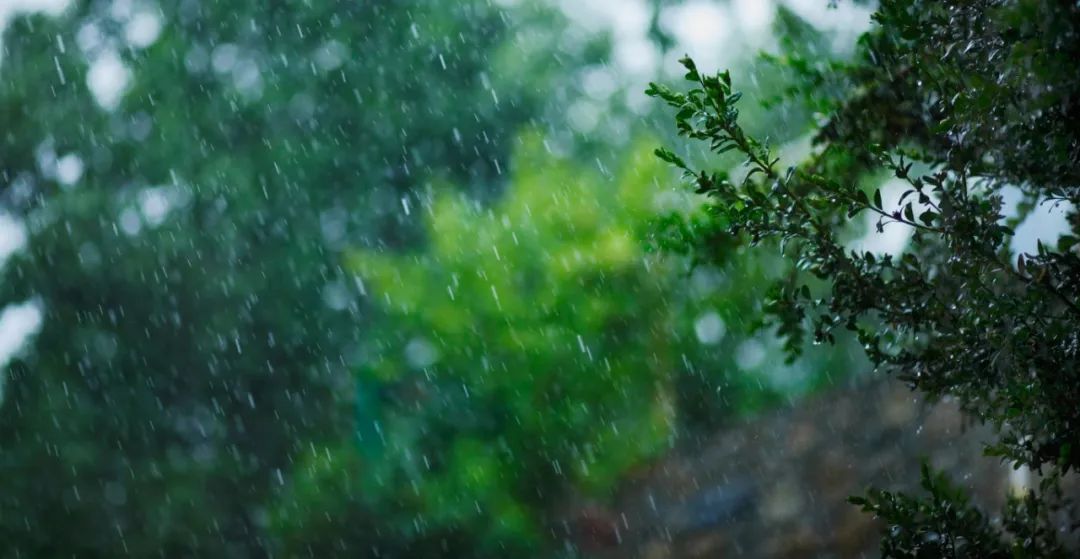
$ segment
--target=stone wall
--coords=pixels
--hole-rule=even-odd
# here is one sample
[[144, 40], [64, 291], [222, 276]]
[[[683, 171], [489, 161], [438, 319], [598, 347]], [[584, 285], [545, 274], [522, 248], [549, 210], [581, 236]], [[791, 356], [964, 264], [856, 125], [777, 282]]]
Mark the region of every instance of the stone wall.
[[861, 493], [869, 486], [918, 493], [920, 462], [924, 456], [935, 467], [950, 472], [954, 480], [971, 490], [978, 504], [999, 508], [1009, 485], [1009, 469], [995, 459], [982, 456], [982, 441], [990, 439], [990, 430], [970, 424], [951, 401], [928, 404], [896, 380], [874, 380], [832, 390], [715, 434], [696, 444], [689, 444], [630, 476], [608, 503], [582, 501], [570, 507], [552, 525], [553, 533], [592, 558], [842, 557], [877, 556], [879, 523], [845, 501], [848, 496]]

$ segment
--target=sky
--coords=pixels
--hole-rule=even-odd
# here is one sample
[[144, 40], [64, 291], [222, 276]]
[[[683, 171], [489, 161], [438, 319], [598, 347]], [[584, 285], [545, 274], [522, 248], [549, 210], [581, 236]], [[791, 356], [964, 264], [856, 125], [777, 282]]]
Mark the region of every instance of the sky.
[[11, 16], [19, 12], [26, 11], [44, 11], [52, 13], [57, 13], [63, 9], [67, 4], [69, 0], [0, 0], [0, 29], [3, 29]]

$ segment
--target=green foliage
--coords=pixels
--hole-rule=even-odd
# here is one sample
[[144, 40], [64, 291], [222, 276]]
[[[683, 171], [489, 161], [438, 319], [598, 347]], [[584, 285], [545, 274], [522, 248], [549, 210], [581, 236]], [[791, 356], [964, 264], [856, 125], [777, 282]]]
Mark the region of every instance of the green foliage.
[[[774, 261], [741, 254], [734, 240], [702, 212], [686, 211], [688, 197], [658, 190], [669, 171], [634, 145], [631, 134], [585, 139], [562, 132], [580, 73], [604, 63], [607, 40], [575, 37], [558, 13], [527, 1], [508, 8], [489, 2], [368, 1], [274, 2], [206, 0], [158, 3], [83, 0], [57, 17], [20, 16], [5, 30], [0, 90], [0, 207], [26, 228], [27, 244], [0, 269], [0, 305], [32, 301], [44, 314], [40, 333], [4, 371], [0, 406], [0, 554], [20, 556], [264, 556], [273, 554], [418, 556], [550, 556], [566, 530], [550, 522], [559, 499], [580, 493], [601, 498], [625, 473], [682, 437], [689, 439], [731, 419], [814, 388], [848, 368], [845, 355], [822, 355], [785, 368], [768, 338], [751, 338], [752, 323]], [[683, 262], [644, 250], [711, 234], [710, 262], [694, 271], [689, 292], [682, 294]], [[122, 65], [127, 86], [115, 99], [98, 102], [88, 86], [103, 59]], [[784, 139], [801, 131], [805, 114], [776, 111], [753, 119], [754, 128]], [[162, 24], [155, 41], [133, 41], [129, 33], [137, 16]], [[655, 221], [668, 222], [671, 236], [652, 238]], [[544, 138], [519, 128], [548, 123]], [[749, 365], [737, 358], [746, 346], [756, 355]], [[628, 143], [634, 147], [622, 158], [609, 152]], [[657, 210], [679, 207], [675, 220]], [[573, 161], [548, 152], [573, 152]]]
[[[1013, 266], [1007, 247], [1013, 232], [1003, 213], [1002, 189], [1019, 186], [1031, 203], [1080, 203], [1079, 77], [1073, 70], [1080, 38], [1080, 8], [1049, 1], [926, 2], [915, 0], [886, 0], [874, 16], [877, 26], [862, 39], [856, 63], [803, 69], [801, 75], [845, 85], [835, 101], [823, 95], [817, 105], [831, 108], [815, 137], [816, 151], [803, 162], [782, 170], [771, 148], [744, 132], [736, 105], [739, 99], [729, 74], [705, 75], [684, 59], [691, 90], [683, 93], [655, 83], [648, 92], [675, 108], [677, 131], [717, 153], [734, 152], [744, 157], [748, 172], [734, 181], [727, 173], [698, 171], [670, 150], [659, 150], [657, 156], [681, 169], [696, 191], [708, 195], [712, 226], [752, 245], [767, 243], [787, 256], [789, 272], [774, 288], [766, 314], [796, 353], [808, 333], [816, 342], [834, 342], [844, 329], [855, 332], [872, 361], [934, 397], [955, 396], [966, 411], [998, 428], [1001, 439], [987, 450], [1011, 462], [1064, 473], [1080, 465], [1080, 308], [1080, 259], [1075, 250], [1077, 214], [1071, 209], [1072, 230], [1053, 247], [1040, 243], [1036, 254], [1021, 254]], [[968, 510], [937, 478], [927, 477], [931, 504], [879, 493], [867, 502], [900, 530], [887, 533], [882, 550], [905, 557], [916, 534], [957, 532], [978, 543], [978, 551], [1008, 548], [1000, 533], [981, 535], [976, 513], [938, 516], [944, 502]], [[911, 244], [899, 255], [849, 251], [843, 238], [850, 218], [874, 214], [877, 231], [899, 227], [911, 230]], [[863, 181], [884, 169], [906, 185], [897, 203], [887, 202], [879, 189], [864, 187]], [[1032, 553], [1051, 552], [1053, 531], [1046, 531]], [[1026, 523], [1006, 524], [1013, 538], [1022, 536]], [[910, 527], [940, 521], [948, 526], [913, 532]], [[1032, 508], [1012, 507], [1016, 518], [1040, 508], [1036, 499]], [[928, 556], [954, 556], [935, 546]]]
[[[5, 304], [33, 300], [45, 315], [34, 344], [5, 371], [0, 415], [0, 535], [6, 555], [62, 556], [187, 555], [264, 556], [276, 547], [267, 532], [269, 508], [311, 445], [335, 444], [351, 435], [354, 349], [373, 318], [341, 263], [346, 247], [361, 245], [413, 246], [423, 239], [399, 209], [435, 171], [485, 197], [498, 193], [515, 127], [545, 113], [546, 103], [566, 90], [550, 73], [507, 74], [508, 51], [530, 67], [552, 43], [552, 13], [523, 6], [513, 16], [489, 3], [371, 2], [164, 2], [153, 8], [141, 2], [80, 2], [56, 17], [18, 16], [5, 31], [0, 84], [0, 174], [3, 208], [27, 226], [27, 246], [4, 266], [0, 298]], [[101, 107], [87, 85], [95, 61], [112, 55], [126, 67], [129, 83], [115, 106]], [[149, 46], [129, 43], [127, 8], [159, 18], [161, 33]], [[56, 161], [73, 157], [82, 164], [81, 176], [61, 181]], [[523, 33], [539, 22], [544, 26], [510, 42], [511, 24]], [[562, 60], [573, 66], [579, 54], [565, 50]]]
[[1010, 497], [1000, 525], [994, 523], [970, 503], [964, 490], [952, 484], [942, 473], [934, 472], [924, 463], [921, 473], [921, 487], [929, 495], [922, 499], [886, 491], [872, 490], [864, 497], [853, 497], [848, 500], [868, 512], [889, 520], [889, 534], [882, 542], [882, 555], [888, 557], [1012, 558], [1062, 558], [1070, 556], [1058, 540], [1058, 528], [1052, 514], [1059, 505], [1060, 494], [1053, 488], [1058, 479], [1049, 478], [1043, 485], [1045, 493], [1041, 498], [1032, 493]]
[[963, 490], [952, 485], [942, 474], [932, 472], [925, 463], [922, 468], [921, 486], [930, 495], [924, 500], [884, 491], [870, 491], [867, 497], [853, 497], [849, 499], [853, 504], [862, 506], [864, 510], [890, 520], [890, 537], [883, 541], [882, 552], [885, 557], [1006, 557], [1000, 536], [985, 516], [970, 506]]
[[[649, 190], [659, 170], [630, 167], [614, 182], [618, 190], [604, 189], [601, 178], [548, 157], [540, 138], [530, 135], [514, 159], [513, 192], [488, 211], [447, 193], [436, 192], [430, 206], [430, 249], [421, 256], [387, 256], [370, 252], [355, 252], [350, 263], [402, 321], [402, 340], [386, 340], [386, 348], [372, 358], [371, 373], [381, 380], [418, 383], [424, 393], [387, 419], [387, 431], [398, 434], [416, 421], [417, 409], [431, 415], [428, 428], [461, 437], [444, 452], [445, 441], [421, 440], [412, 453], [434, 459], [433, 474], [420, 489], [425, 516], [446, 514], [446, 503], [455, 502], [466, 508], [445, 520], [457, 521], [460, 514], [475, 516], [472, 501], [479, 501], [484, 526], [498, 527], [503, 514], [490, 500], [507, 498], [539, 505], [537, 491], [555, 491], [568, 480], [601, 488], [615, 480], [615, 474], [666, 446], [673, 424], [671, 404], [656, 387], [670, 382], [673, 357], [663, 347], [673, 318], [663, 300], [662, 283], [652, 281], [634, 234], [650, 203]], [[491, 456], [477, 464], [482, 455], [462, 451], [470, 446], [487, 449]], [[656, 277], [664, 277], [663, 264], [657, 263]], [[620, 436], [620, 432], [636, 434], [633, 439]], [[638, 321], [651, 328], [633, 328]]]
[[[331, 522], [362, 524], [370, 515], [380, 514], [385, 531], [373, 542], [388, 553], [484, 556], [551, 556], [559, 539], [571, 536], [553, 518], [554, 508], [576, 493], [603, 498], [622, 474], [671, 446], [680, 426], [692, 427], [703, 409], [715, 419], [745, 413], [777, 399], [777, 389], [760, 387], [759, 370], [739, 372], [731, 357], [743, 331], [733, 318], [752, 302], [759, 273], [748, 273], [707, 298], [692, 302], [672, 297], [682, 276], [673, 260], [645, 252], [640, 241], [661, 209], [656, 186], [668, 171], [640, 147], [633, 148], [611, 178], [547, 153], [543, 136], [526, 133], [513, 157], [511, 188], [498, 203], [488, 208], [437, 185], [418, 212], [425, 214], [431, 246], [416, 255], [365, 250], [353, 251], [348, 264], [362, 276], [366, 290], [390, 315], [382, 333], [371, 338], [359, 390], [380, 393], [359, 411], [357, 446], [312, 453], [282, 503], [277, 522], [290, 550], [314, 549], [342, 534], [322, 516], [325, 510], [345, 511]], [[703, 343], [695, 336], [693, 318], [713, 308], [721, 308], [733, 334]], [[369, 535], [347, 535], [347, 548], [360, 547]], [[356, 480], [351, 494], [334, 490]]]

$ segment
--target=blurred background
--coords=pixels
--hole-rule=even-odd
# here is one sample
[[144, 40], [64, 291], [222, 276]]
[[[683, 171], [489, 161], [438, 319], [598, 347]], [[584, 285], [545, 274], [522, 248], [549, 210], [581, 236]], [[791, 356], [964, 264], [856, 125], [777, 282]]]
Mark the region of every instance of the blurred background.
[[[649, 81], [674, 81], [684, 52], [708, 72], [728, 67], [745, 96], [741, 119], [792, 163], [808, 153], [817, 115], [783, 57], [842, 65], [869, 24], [872, 7], [819, 0], [486, 0], [444, 1], [0, 0], [0, 363], [0, 534], [5, 556], [303, 556], [398, 557], [851, 556], [873, 550], [876, 526], [842, 501], [867, 483], [911, 479], [924, 452], [971, 474], [974, 444], [957, 442], [964, 423], [949, 405], [922, 406], [903, 388], [874, 381], [858, 346], [846, 339], [789, 363], [774, 335], [755, 324], [778, 255], [737, 250], [719, 237], [709, 244], [721, 265], [702, 265], [659, 246], [658, 231], [673, 215], [692, 221], [700, 202], [651, 151], [671, 139], [670, 116], [642, 93]], [[907, 241], [900, 229], [878, 234], [856, 222], [848, 235], [853, 248], [896, 253]], [[1050, 212], [1017, 237], [1026, 244], [1064, 218]], [[690, 156], [736, 172], [740, 162], [693, 152]], [[933, 413], [944, 414], [931, 434], [917, 427]]]

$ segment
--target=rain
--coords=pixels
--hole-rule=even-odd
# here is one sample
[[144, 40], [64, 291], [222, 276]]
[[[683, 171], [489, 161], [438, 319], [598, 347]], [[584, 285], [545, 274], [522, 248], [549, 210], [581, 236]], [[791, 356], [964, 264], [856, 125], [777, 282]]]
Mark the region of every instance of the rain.
[[296, 0], [0, 0], [0, 557], [702, 558], [707, 557], [1066, 557], [1077, 551], [1080, 366], [1080, 145], [1074, 55], [1080, 56], [1080, 9], [1044, 0], [1002, 0], [995, 9], [920, 0]]

